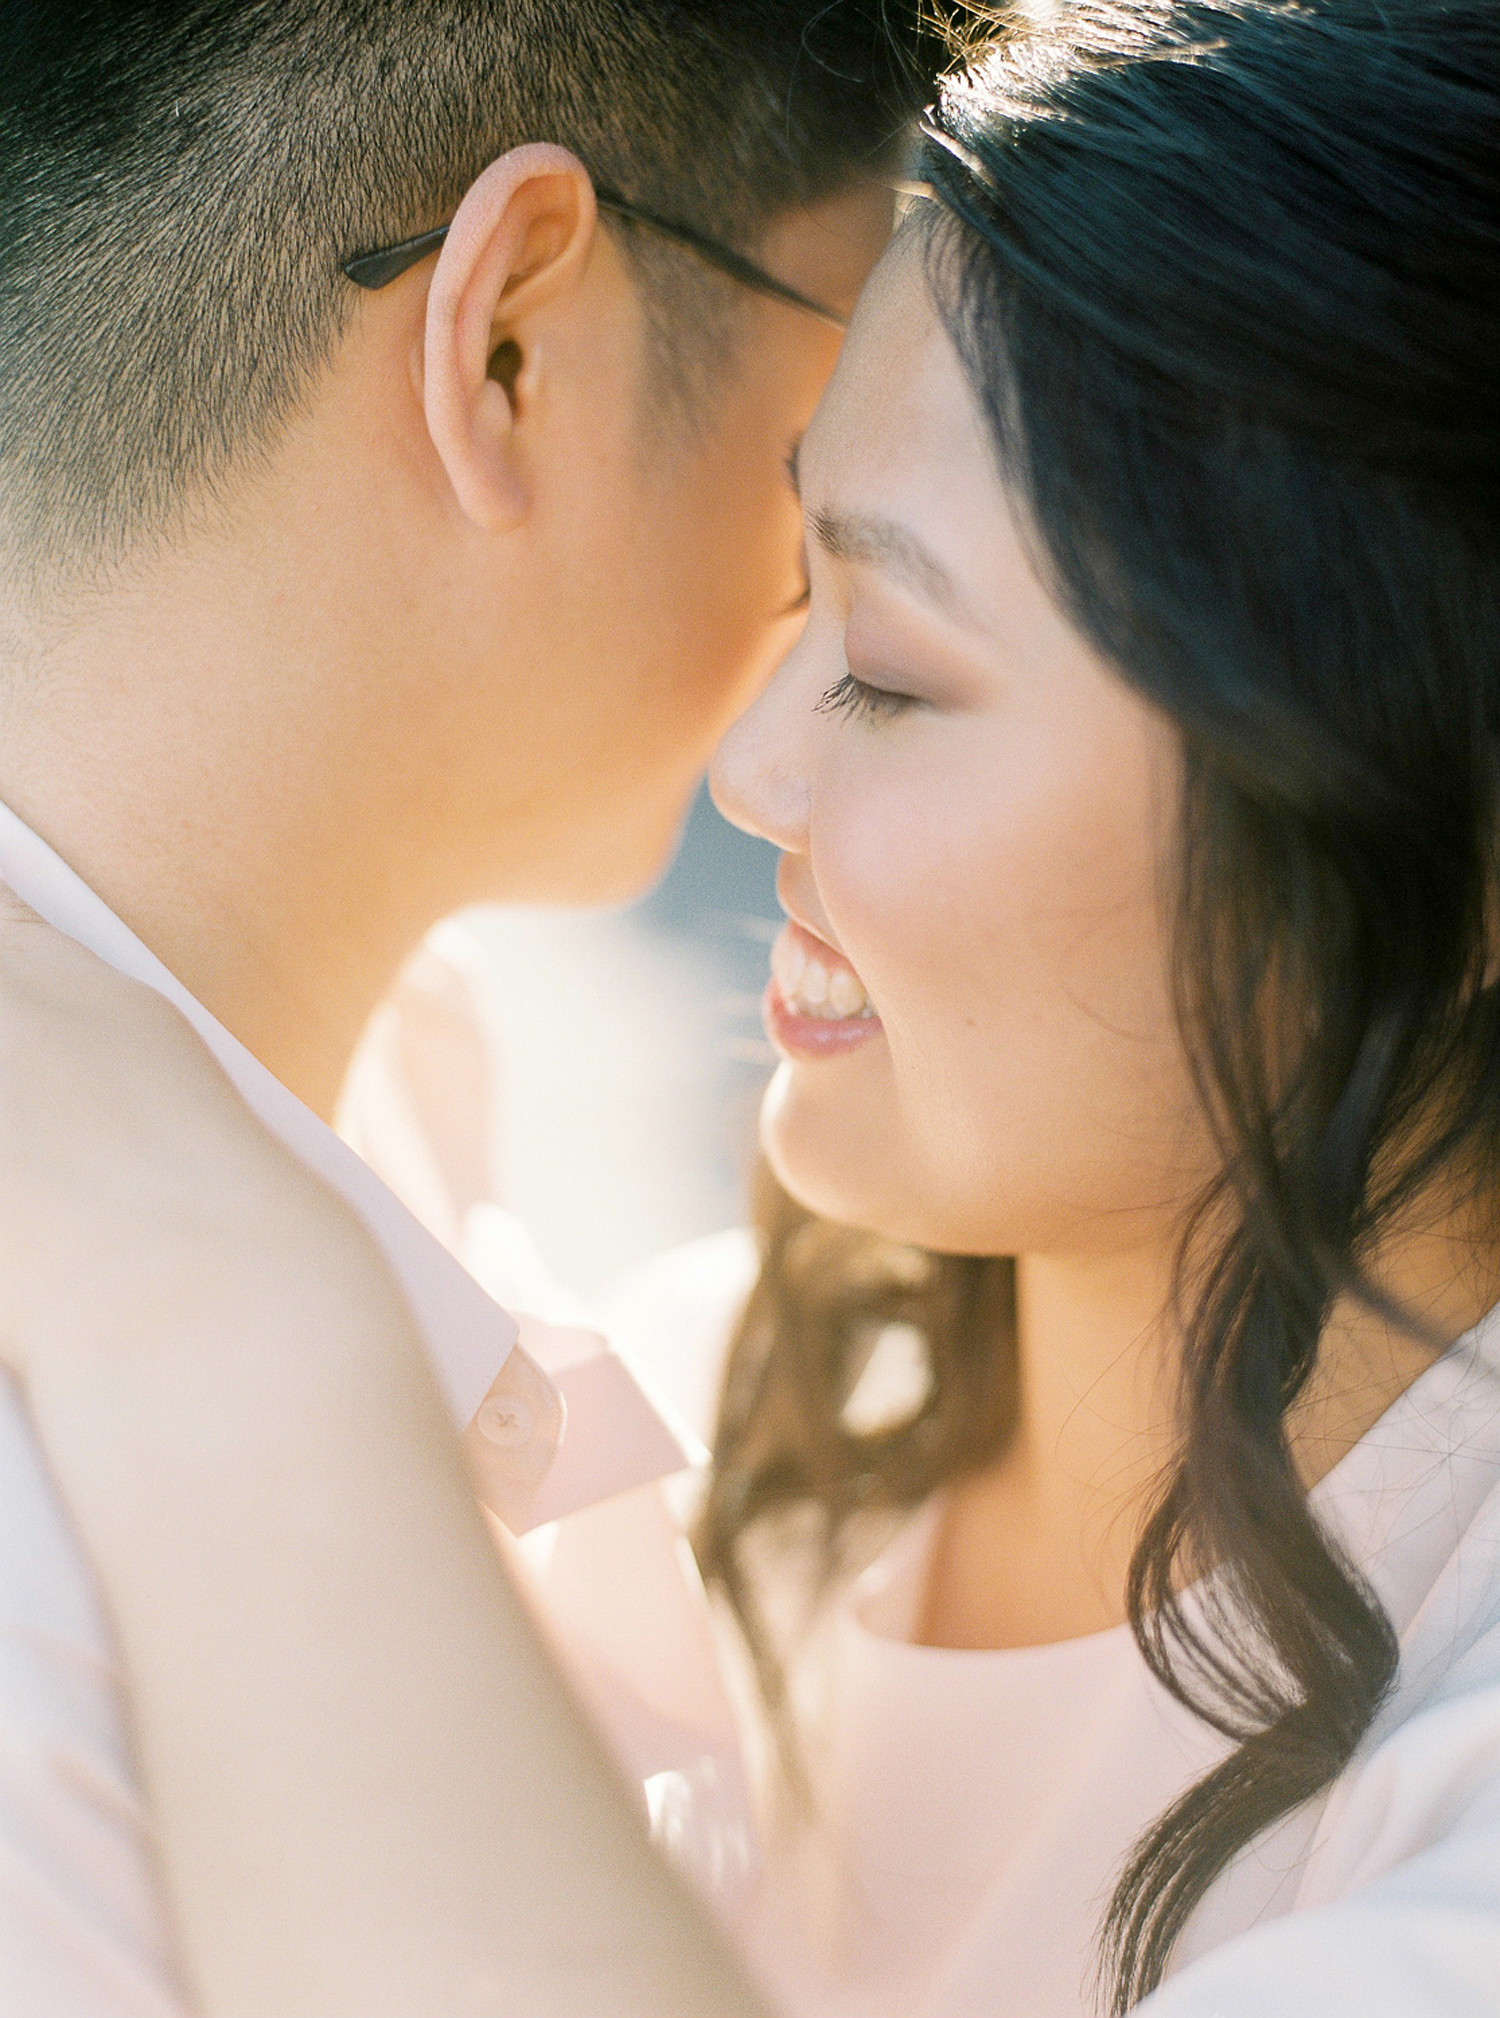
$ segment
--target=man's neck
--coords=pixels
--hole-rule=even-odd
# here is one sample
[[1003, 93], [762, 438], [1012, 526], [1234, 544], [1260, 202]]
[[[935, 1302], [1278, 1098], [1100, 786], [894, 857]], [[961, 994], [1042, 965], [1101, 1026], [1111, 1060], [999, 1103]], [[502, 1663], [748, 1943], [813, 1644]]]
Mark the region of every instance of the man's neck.
[[329, 1120], [363, 1024], [418, 934], [375, 922], [364, 906], [308, 903], [306, 890], [277, 876], [271, 837], [246, 835], [244, 847], [236, 847], [237, 822], [219, 807], [211, 824], [198, 821], [181, 805], [164, 807], [148, 791], [99, 792], [85, 770], [57, 768], [44, 779], [6, 775], [0, 795], [70, 865], [212, 1014], [315, 1112]]
[[329, 1119], [352, 1051], [371, 1010], [401, 962], [444, 905], [437, 873], [403, 830], [398, 809], [374, 806], [357, 760], [361, 729], [355, 710], [344, 739], [306, 703], [306, 681], [307, 653], [320, 647], [260, 605], [251, 620], [221, 576], [219, 607], [191, 599], [123, 599], [86, 625], [34, 650], [0, 682], [0, 797], [47, 841], [216, 1017], [313, 1110]]

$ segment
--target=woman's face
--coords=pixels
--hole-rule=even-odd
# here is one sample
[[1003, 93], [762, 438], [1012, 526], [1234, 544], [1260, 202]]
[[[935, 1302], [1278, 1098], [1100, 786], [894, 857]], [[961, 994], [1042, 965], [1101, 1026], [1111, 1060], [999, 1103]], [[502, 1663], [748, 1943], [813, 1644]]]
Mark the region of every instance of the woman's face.
[[769, 1092], [762, 1125], [769, 1158], [788, 1190], [821, 1214], [940, 1250], [985, 1254], [1116, 1250], [1162, 1239], [1211, 1167], [1170, 1012], [1161, 882], [1175, 814], [1179, 758], [1172, 728], [1098, 659], [1041, 587], [997, 472], [989, 434], [927, 288], [920, 241], [908, 233], [878, 268], [799, 456], [812, 598], [805, 632], [767, 691], [724, 741], [714, 769], [714, 795], [727, 816], [782, 848], [779, 891], [791, 922], [777, 944], [766, 1018], [784, 1061]]

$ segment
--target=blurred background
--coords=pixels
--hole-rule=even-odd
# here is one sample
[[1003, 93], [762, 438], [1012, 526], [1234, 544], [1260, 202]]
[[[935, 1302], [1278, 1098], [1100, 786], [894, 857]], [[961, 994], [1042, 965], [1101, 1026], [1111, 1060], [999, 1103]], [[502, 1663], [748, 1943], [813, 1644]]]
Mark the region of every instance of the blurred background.
[[771, 940], [781, 920], [774, 893], [776, 850], [727, 825], [703, 792], [694, 805], [675, 864], [653, 894], [630, 909], [605, 914], [484, 907], [464, 913], [461, 922], [485, 952], [487, 1011], [502, 1063], [499, 1128], [501, 1201], [524, 1221], [560, 1282], [587, 1294], [627, 1265], [661, 1249], [743, 1221], [758, 1102], [774, 1063], [758, 1014]]

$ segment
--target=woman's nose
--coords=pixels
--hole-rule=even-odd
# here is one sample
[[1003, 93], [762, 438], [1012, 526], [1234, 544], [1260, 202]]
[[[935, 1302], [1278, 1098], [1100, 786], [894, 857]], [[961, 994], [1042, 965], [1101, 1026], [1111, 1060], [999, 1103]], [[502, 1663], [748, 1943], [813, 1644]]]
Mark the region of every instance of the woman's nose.
[[766, 839], [785, 852], [801, 852], [805, 847], [808, 795], [803, 744], [799, 732], [796, 667], [799, 651], [795, 649], [762, 694], [726, 733], [713, 759], [709, 779], [712, 799], [726, 819], [748, 832]]

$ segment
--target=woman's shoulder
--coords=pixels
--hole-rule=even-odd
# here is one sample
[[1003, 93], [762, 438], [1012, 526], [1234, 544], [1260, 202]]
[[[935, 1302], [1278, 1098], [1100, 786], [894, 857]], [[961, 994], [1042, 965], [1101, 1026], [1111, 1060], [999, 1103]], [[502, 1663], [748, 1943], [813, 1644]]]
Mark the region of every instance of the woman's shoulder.
[[1158, 2018], [1257, 2018], [1266, 2010], [1298, 2018], [1357, 2012], [1364, 2018], [1447, 2018], [1492, 2012], [1500, 1968], [1500, 1390], [1490, 1337], [1431, 1368], [1340, 1469], [1335, 1526], [1389, 1609], [1400, 1634], [1400, 1663], [1394, 1686], [1356, 1754], [1323, 1803], [1261, 1845], [1249, 1860], [1272, 1871], [1297, 1872], [1278, 1910], [1237, 1926], [1231, 1885], [1206, 1903], [1185, 1945], [1184, 1968], [1141, 2007]]
[[1314, 1490], [1309, 1501], [1334, 1539], [1377, 1594], [1402, 1643], [1399, 1685], [1371, 1736], [1424, 1700], [1471, 1647], [1500, 1622], [1500, 1374], [1494, 1351], [1499, 1320], [1493, 1316], [1423, 1372]]
[[[1346, 1467], [1343, 1516], [1363, 1497], [1364, 1547], [1353, 1552], [1397, 1626], [1401, 1654], [1395, 1684], [1352, 1763], [1330, 1795], [1309, 1866], [1305, 1904], [1336, 1898], [1438, 1853], [1460, 1869], [1471, 1837], [1478, 1857], [1494, 1858], [1492, 1911], [1500, 1917], [1500, 1375], [1495, 1366], [1493, 1321], [1426, 1373], [1363, 1443], [1359, 1465]], [[1360, 1492], [1378, 1479], [1384, 1490]]]

